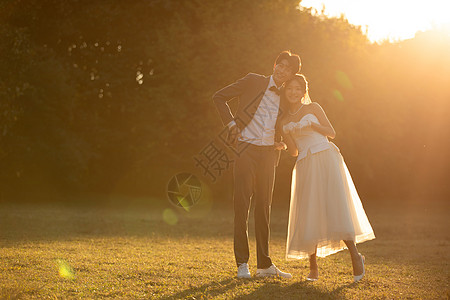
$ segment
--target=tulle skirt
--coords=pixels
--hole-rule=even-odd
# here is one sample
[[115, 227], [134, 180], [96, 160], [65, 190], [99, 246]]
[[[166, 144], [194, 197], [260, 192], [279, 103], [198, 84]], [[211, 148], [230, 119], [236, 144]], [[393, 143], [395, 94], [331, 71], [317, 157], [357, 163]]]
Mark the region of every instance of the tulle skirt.
[[317, 246], [317, 256], [324, 257], [347, 248], [342, 240], [353, 240], [356, 244], [376, 238], [365, 212], [347, 167], [337, 147], [332, 142], [332, 148], [313, 154], [309, 153], [306, 157], [298, 161], [293, 169], [290, 206], [286, 255], [286, 259], [300, 259], [305, 258], [314, 253]]

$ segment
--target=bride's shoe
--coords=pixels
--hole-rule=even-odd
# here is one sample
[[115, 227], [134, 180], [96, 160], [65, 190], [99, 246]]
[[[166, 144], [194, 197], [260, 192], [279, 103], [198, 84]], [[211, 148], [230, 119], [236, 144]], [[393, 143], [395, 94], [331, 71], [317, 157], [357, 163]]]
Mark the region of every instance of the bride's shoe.
[[307, 281], [311, 281], [313, 282], [318, 280], [318, 274], [319, 276], [318, 271], [317, 269], [317, 276], [313, 276], [311, 273], [313, 272], [311, 270], [310, 272], [306, 279]]
[[365, 257], [363, 255], [359, 254], [360, 255], [363, 269], [363, 273], [359, 275], [354, 275], [354, 282], [358, 282], [359, 281], [364, 277], [365, 273], [365, 265], [364, 267]]

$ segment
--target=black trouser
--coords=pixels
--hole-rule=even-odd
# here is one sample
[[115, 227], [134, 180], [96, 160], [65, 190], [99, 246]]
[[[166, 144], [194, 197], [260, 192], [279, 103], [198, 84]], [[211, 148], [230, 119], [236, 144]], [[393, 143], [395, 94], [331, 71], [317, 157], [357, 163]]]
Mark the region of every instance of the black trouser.
[[270, 267], [272, 262], [269, 256], [270, 216], [272, 198], [275, 174], [275, 167], [277, 155], [277, 151], [269, 146], [258, 146], [245, 144], [240, 142], [241, 147], [245, 145], [245, 149], [236, 160], [234, 168], [234, 210], [235, 214], [234, 225], [234, 250], [237, 265], [248, 262], [249, 257], [248, 234], [248, 219], [250, 204], [250, 200], [254, 201], [255, 207], [255, 228], [257, 247], [257, 268], [264, 269]]

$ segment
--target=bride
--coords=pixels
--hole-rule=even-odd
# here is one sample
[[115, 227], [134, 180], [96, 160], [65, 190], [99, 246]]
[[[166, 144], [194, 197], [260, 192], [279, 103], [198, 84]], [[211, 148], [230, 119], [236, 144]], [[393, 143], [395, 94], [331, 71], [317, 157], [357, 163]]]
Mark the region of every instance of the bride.
[[338, 148], [333, 143], [329, 142], [327, 137], [334, 138], [335, 132], [325, 113], [319, 104], [310, 100], [308, 93], [308, 84], [304, 75], [296, 74], [292, 79], [286, 82], [282, 100], [288, 108], [288, 112], [282, 122], [284, 137], [288, 152], [293, 156], [298, 156], [293, 170], [291, 192], [286, 255], [286, 259], [301, 259], [309, 257], [310, 271], [307, 280], [314, 281], [318, 279], [319, 275], [316, 256], [324, 257], [342, 250], [348, 247], [351, 257], [355, 282], [361, 280], [365, 274], [364, 262], [365, 258], [357, 251], [356, 244], [376, 238], [364, 210], [348, 170]]

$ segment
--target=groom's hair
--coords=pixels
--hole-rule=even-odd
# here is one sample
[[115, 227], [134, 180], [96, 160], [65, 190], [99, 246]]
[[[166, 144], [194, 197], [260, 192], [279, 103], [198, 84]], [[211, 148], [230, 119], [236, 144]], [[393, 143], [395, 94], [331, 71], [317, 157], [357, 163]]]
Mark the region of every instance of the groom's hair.
[[275, 62], [274, 67], [283, 60], [285, 59], [287, 60], [289, 65], [295, 72], [295, 73], [299, 73], [299, 72], [301, 68], [301, 60], [298, 54], [293, 54], [289, 51], [282, 51], [278, 56]]

